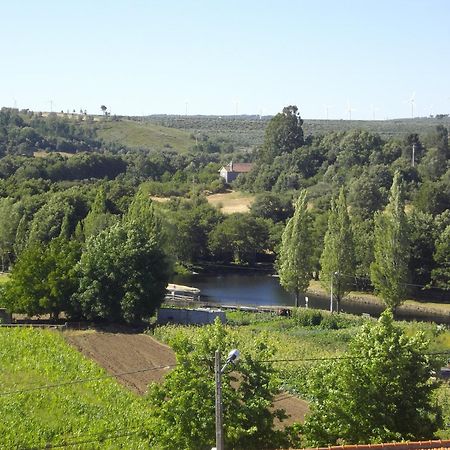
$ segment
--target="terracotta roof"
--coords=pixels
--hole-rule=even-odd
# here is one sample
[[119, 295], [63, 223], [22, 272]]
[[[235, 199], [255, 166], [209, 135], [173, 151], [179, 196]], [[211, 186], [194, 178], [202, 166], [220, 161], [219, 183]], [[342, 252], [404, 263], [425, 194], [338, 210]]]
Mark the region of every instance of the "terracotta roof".
[[450, 448], [450, 440], [431, 440], [429, 441], [403, 442], [360, 445], [348, 445], [324, 447], [315, 448], [314, 450], [422, 450], [441, 450]]
[[231, 163], [225, 166], [226, 171], [230, 171], [238, 173], [248, 173], [252, 169], [253, 165], [252, 163]]

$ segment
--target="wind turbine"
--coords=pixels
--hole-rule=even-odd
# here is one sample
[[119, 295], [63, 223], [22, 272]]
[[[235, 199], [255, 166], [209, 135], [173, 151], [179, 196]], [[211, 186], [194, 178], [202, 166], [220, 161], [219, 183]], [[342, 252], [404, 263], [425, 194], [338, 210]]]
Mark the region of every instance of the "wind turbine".
[[379, 108], [375, 107], [372, 103], [371, 105], [372, 115], [372, 120], [376, 120], [376, 112], [379, 111]]
[[352, 119], [352, 111], [356, 111], [355, 109], [351, 108], [351, 105], [349, 100], [347, 103], [347, 110], [349, 117], [350, 122]]
[[333, 105], [324, 105], [326, 112], [326, 119], [328, 122], [329, 118], [329, 109], [333, 108]]
[[235, 106], [235, 117], [239, 116], [238, 115], [239, 103], [239, 99], [237, 98], [235, 98], [233, 102]]
[[416, 95], [415, 90], [412, 94], [410, 99], [409, 100], [410, 104], [411, 102], [411, 118], [414, 118], [414, 111], [415, 97], [415, 93]]

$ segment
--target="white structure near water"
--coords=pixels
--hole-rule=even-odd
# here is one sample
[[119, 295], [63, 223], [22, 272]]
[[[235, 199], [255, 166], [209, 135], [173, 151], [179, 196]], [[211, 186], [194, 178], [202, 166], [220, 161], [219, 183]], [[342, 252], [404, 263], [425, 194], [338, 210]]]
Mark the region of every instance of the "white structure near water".
[[163, 324], [172, 323], [190, 325], [199, 325], [212, 324], [215, 320], [218, 316], [222, 323], [226, 322], [225, 311], [204, 308], [190, 309], [166, 308], [159, 308], [157, 315], [157, 324]]

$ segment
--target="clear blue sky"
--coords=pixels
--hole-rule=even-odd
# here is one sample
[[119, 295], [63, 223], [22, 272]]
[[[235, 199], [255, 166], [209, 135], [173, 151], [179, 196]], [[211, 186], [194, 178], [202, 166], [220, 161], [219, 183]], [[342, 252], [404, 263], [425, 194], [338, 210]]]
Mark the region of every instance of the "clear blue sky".
[[297, 104], [303, 118], [326, 118], [327, 104], [329, 118], [349, 118], [348, 104], [355, 119], [411, 117], [411, 97], [414, 91], [414, 116], [450, 112], [450, 0], [296, 0], [279, 0], [125, 1], [3, 0], [0, 9], [1, 68], [0, 73], [0, 106], [15, 106], [41, 111], [57, 110], [87, 109], [88, 113], [100, 113], [100, 105], [105, 104], [113, 113], [134, 115], [164, 113], [187, 114], [274, 114], [288, 104]]

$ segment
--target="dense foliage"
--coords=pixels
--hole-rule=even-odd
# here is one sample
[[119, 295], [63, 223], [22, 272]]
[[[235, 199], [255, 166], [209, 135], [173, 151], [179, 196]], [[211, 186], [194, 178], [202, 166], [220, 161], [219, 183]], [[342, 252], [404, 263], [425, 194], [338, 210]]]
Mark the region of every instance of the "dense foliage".
[[295, 204], [295, 211], [293, 216], [288, 222], [283, 232], [281, 244], [277, 262], [278, 273], [280, 277], [280, 284], [289, 292], [295, 293], [295, 306], [299, 307], [299, 293], [304, 293], [309, 285], [312, 269], [312, 230], [311, 217], [307, 210], [306, 197], [306, 191], [302, 191], [299, 196]]
[[427, 348], [427, 343], [421, 334], [408, 338], [394, 322], [390, 312], [385, 312], [380, 318], [377, 324], [364, 326], [350, 344], [345, 358], [337, 363], [330, 362], [318, 368], [309, 379], [308, 392], [312, 399], [310, 415], [304, 425], [304, 433], [310, 445], [317, 446], [356, 443], [388, 442], [403, 440], [421, 440], [430, 439], [442, 424], [439, 408], [435, 405], [432, 395], [434, 388], [430, 380], [432, 366], [428, 358], [424, 353]]
[[[155, 428], [151, 443], [153, 447], [167, 449], [179, 448], [188, 449], [209, 449], [215, 445], [214, 362], [212, 357], [218, 348], [221, 352], [223, 362], [231, 348], [241, 348], [242, 343], [230, 336], [217, 318], [215, 324], [201, 328], [193, 339], [189, 339], [181, 332], [171, 338], [170, 343], [177, 355], [177, 367], [167, 375], [162, 385], [155, 384], [150, 385], [148, 399], [153, 408], [151, 416], [155, 419]], [[262, 336], [246, 346], [241, 358], [236, 365], [223, 373], [222, 386], [224, 417], [224, 439], [226, 448], [255, 449], [284, 447], [288, 442], [287, 435], [281, 431], [274, 428], [274, 420], [286, 418], [284, 411], [276, 408], [272, 409], [274, 396], [278, 390], [278, 384], [271, 363], [265, 362], [273, 356], [273, 351]]]
[[[210, 119], [192, 118], [187, 131], [164, 129], [186, 139], [184, 149], [179, 151], [169, 145], [157, 145], [149, 133], [153, 124], [106, 116], [94, 119], [84, 114], [41, 114], [4, 108], [0, 113], [0, 263], [3, 271], [23, 268], [32, 248], [42, 250], [59, 237], [80, 243], [82, 253], [88, 252], [90, 239], [133, 217], [146, 216], [156, 227], [153, 231], [161, 251], [179, 265], [274, 263], [280, 255], [283, 230], [294, 211], [292, 201], [302, 189], [307, 188], [306, 206], [311, 220], [311, 241], [306, 241], [297, 261], [308, 261], [306, 273], [321, 279], [326, 287], [331, 285], [330, 274], [340, 273], [334, 284], [338, 299], [350, 289], [373, 289], [376, 282], [370, 268], [380, 253], [377, 235], [389, 214], [390, 207], [383, 213], [389, 199], [389, 191], [395, 172], [403, 180], [406, 224], [403, 234], [410, 248], [411, 258], [402, 262], [410, 275], [407, 294], [444, 297], [449, 288], [447, 240], [449, 223], [450, 174], [447, 131], [442, 124], [429, 131], [382, 137], [364, 128], [310, 135], [303, 133], [306, 126], [296, 106], [289, 106], [272, 118], [212, 121], [210, 130], [222, 134], [230, 133], [230, 140], [217, 134], [212, 139], [202, 127]], [[225, 215], [208, 203], [206, 195], [224, 190], [224, 181], [218, 178], [218, 169], [230, 161], [254, 161], [253, 171], [235, 180], [234, 186], [258, 193], [249, 213]], [[49, 295], [35, 287], [45, 281], [48, 271], [36, 269], [30, 288], [34, 293], [29, 301], [7, 302], [12, 309], [34, 312], [58, 314], [57, 309], [80, 314], [68, 297], [72, 288], [68, 289], [60, 306], [50, 311]], [[234, 132], [242, 124], [241, 135], [256, 129], [266, 134], [260, 147], [241, 149]], [[331, 201], [344, 188], [347, 203], [339, 208], [341, 235], [327, 227], [327, 223], [337, 224], [337, 204], [330, 210]], [[154, 119], [176, 128], [188, 118], [176, 120], [161, 117]], [[344, 253], [347, 266], [343, 269], [332, 259]], [[175, 196], [168, 201], [150, 203], [149, 196], [153, 198]], [[138, 134], [144, 130], [148, 141], [130, 137], [130, 133]], [[411, 148], [415, 146], [415, 162], [411, 162]], [[354, 257], [348, 247], [354, 244]], [[159, 133], [160, 144], [165, 138]]]

